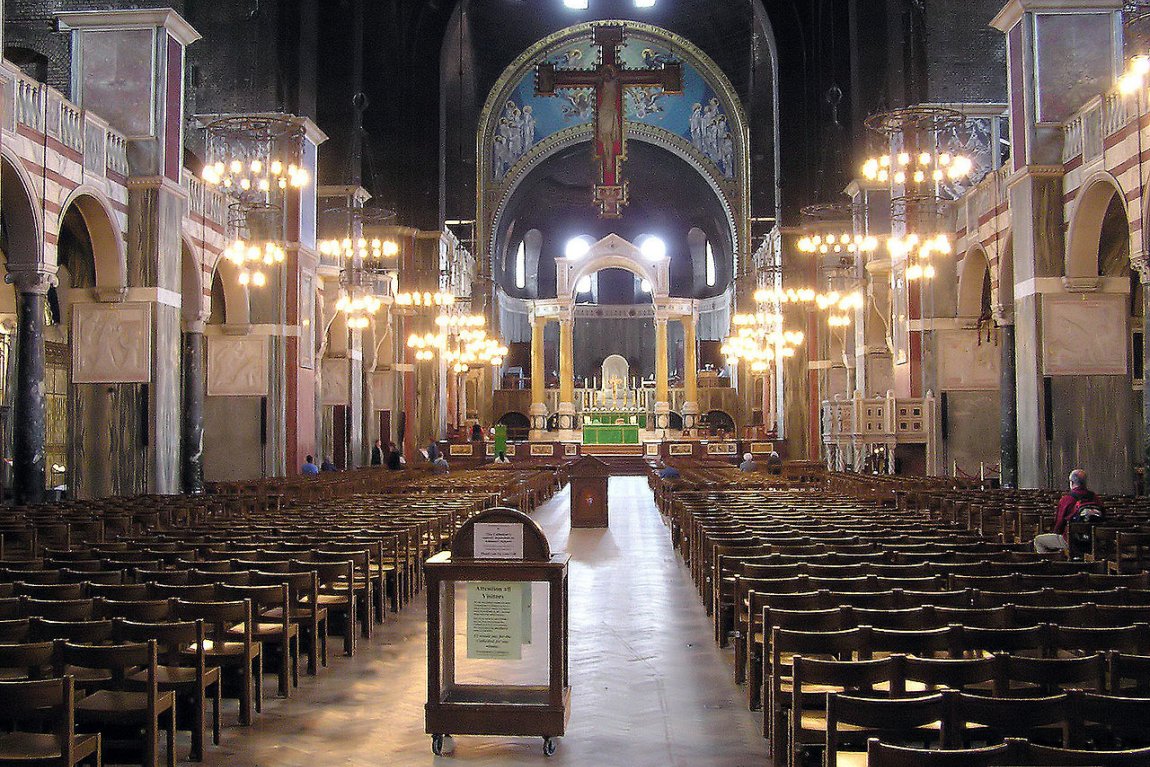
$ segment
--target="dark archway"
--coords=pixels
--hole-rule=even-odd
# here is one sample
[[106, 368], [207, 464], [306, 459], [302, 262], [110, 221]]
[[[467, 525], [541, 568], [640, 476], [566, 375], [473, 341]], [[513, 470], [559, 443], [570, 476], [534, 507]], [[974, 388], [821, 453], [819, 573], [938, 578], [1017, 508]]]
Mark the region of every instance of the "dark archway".
[[525, 415], [515, 411], [507, 412], [497, 420], [496, 424], [501, 424], [507, 427], [507, 436], [509, 440], [520, 441], [527, 440], [530, 432], [530, 419]]

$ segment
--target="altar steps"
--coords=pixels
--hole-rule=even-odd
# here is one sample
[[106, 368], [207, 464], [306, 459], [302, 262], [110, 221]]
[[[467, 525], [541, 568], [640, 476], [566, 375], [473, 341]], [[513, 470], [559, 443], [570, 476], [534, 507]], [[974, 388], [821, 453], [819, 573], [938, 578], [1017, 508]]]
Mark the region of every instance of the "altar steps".
[[593, 455], [600, 458], [614, 456], [630, 456], [642, 458], [644, 451], [644, 446], [641, 444], [584, 444], [581, 449], [581, 453], [587, 455]]

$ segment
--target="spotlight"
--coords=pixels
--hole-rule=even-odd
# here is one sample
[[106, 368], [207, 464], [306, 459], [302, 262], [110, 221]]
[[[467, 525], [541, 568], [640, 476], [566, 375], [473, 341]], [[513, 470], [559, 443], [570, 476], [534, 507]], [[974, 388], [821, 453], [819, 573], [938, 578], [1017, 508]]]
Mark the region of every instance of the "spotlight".
[[589, 0], [563, 0], [564, 7], [574, 10], [586, 10], [589, 4]]
[[640, 8], [650, 8], [655, 6], [657, 0], [634, 0], [635, 7]]

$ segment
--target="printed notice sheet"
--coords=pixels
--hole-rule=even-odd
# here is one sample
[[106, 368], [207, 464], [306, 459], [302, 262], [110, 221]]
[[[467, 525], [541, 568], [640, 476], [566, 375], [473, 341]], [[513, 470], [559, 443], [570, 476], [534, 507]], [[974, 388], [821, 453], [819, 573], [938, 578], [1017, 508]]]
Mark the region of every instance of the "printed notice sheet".
[[520, 560], [524, 559], [524, 534], [523, 525], [519, 523], [475, 523], [474, 528], [474, 559], [497, 559]]
[[522, 592], [524, 587], [530, 588], [530, 584], [507, 582], [469, 582], [467, 596], [467, 655], [469, 659], [520, 660], [523, 632], [524, 603]]

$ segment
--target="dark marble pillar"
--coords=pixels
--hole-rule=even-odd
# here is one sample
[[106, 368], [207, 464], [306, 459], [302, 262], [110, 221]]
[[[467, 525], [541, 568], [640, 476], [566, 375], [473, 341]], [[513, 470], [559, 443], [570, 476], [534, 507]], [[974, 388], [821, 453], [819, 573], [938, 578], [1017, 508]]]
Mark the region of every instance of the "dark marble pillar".
[[1013, 324], [1003, 324], [1000, 329], [1000, 351], [1001, 357], [1000, 380], [1001, 423], [1000, 440], [1000, 472], [1001, 484], [1005, 487], [1017, 487], [1018, 479], [1018, 431], [1017, 408], [1017, 383], [1015, 361], [1015, 329]]
[[14, 489], [16, 501], [23, 504], [43, 502], [45, 494], [45, 456], [44, 447], [46, 433], [44, 376], [45, 372], [44, 323], [47, 293], [51, 278], [44, 273], [16, 274], [12, 275], [18, 295], [17, 360], [14, 417]]
[[182, 486], [185, 494], [203, 493], [203, 448], [205, 381], [204, 372], [204, 336], [201, 328], [194, 328], [183, 332], [183, 402], [181, 432], [181, 462]]
[[1143, 349], [1142, 372], [1143, 378], [1142, 401], [1142, 464], [1143, 468], [1141, 493], [1147, 493], [1150, 489], [1150, 386], [1146, 382], [1147, 376], [1150, 369], [1150, 283], [1146, 280], [1150, 279], [1150, 267], [1144, 257], [1136, 263], [1142, 280], [1143, 296]]

